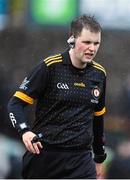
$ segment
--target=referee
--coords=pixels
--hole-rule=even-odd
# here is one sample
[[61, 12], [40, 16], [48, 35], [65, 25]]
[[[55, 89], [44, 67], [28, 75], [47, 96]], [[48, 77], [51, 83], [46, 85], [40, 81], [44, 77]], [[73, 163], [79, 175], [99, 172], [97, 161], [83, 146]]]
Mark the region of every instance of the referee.
[[[23, 169], [22, 174], [23, 178], [32, 179], [55, 179], [70, 179], [91, 179], [91, 178], [95, 179], [101, 177], [102, 164], [106, 157], [104, 145], [104, 133], [103, 116], [105, 112], [105, 97], [106, 75], [105, 69], [93, 60], [99, 48], [101, 41], [101, 27], [94, 17], [83, 15], [76, 18], [71, 22], [70, 31], [70, 35], [68, 42], [70, 48], [64, 52], [60, 54], [53, 55], [43, 60], [27, 75], [18, 89], [8, 103], [8, 108], [9, 116], [13, 126], [18, 131], [27, 150], [23, 158]], [[35, 122], [29, 125], [24, 112], [27, 105], [35, 103], [33, 102], [36, 101]]]

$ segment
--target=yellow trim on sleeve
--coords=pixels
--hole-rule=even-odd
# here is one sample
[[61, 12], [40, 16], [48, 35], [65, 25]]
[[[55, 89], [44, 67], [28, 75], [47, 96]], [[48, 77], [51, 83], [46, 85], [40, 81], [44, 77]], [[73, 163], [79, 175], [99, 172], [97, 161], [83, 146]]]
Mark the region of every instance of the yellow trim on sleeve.
[[30, 97], [22, 92], [18, 91], [15, 91], [17, 92], [13, 95], [16, 97], [17, 97], [22, 100], [30, 104], [33, 104], [34, 103], [34, 99]]
[[62, 60], [56, 60], [51, 62], [50, 62], [46, 65], [49, 66], [50, 66], [50, 65], [55, 63], [62, 62]]
[[104, 73], [106, 77], [106, 72], [103, 66], [102, 66], [98, 63], [94, 61], [93, 62], [93, 67], [94, 67], [104, 72]]
[[45, 62], [46, 64], [54, 60], [58, 60], [62, 58], [61, 55], [60, 57], [56, 57], [48, 59], [48, 61], [46, 58]]
[[52, 60], [56, 58], [61, 58], [62, 57], [61, 54], [56, 54], [58, 55], [50, 56], [43, 61], [47, 62], [48, 60]]
[[106, 77], [106, 73], [105, 69], [104, 69], [99, 66], [93, 65], [94, 68], [95, 66], [95, 68], [100, 70], [104, 72], [104, 73]]
[[56, 55], [52, 56], [51, 56], [45, 59], [44, 61], [47, 66], [51, 66], [49, 65], [53, 64], [57, 63], [62, 62], [62, 58], [61, 54]]
[[95, 117], [96, 116], [100, 116], [104, 114], [106, 112], [106, 108], [105, 107], [100, 111], [94, 112]]

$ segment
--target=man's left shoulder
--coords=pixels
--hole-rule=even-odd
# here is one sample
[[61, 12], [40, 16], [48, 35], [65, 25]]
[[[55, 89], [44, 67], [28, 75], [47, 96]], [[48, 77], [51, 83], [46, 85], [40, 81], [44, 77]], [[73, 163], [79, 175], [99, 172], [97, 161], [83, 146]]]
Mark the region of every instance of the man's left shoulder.
[[98, 63], [94, 61], [92, 63], [93, 68], [94, 68], [101, 72], [106, 76], [106, 71], [104, 67]]

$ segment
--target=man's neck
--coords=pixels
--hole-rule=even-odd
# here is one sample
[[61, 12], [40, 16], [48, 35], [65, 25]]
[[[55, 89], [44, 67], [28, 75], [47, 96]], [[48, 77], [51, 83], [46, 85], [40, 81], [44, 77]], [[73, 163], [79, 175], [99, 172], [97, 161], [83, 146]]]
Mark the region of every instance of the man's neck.
[[87, 65], [87, 63], [80, 62], [82, 61], [76, 57], [75, 54], [74, 49], [70, 49], [69, 52], [70, 57], [72, 65], [77, 68], [82, 69], [84, 69]]

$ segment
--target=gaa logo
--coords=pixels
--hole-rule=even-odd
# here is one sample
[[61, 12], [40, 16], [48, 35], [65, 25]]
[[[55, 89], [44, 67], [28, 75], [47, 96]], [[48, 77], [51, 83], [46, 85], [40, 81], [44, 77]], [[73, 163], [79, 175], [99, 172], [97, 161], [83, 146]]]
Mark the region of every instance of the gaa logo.
[[65, 90], [69, 89], [68, 85], [65, 83], [57, 83], [57, 88], [60, 89], [67, 89]]

